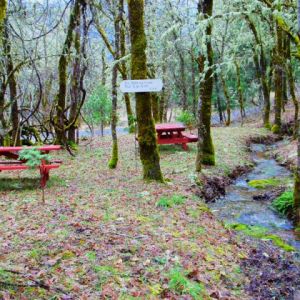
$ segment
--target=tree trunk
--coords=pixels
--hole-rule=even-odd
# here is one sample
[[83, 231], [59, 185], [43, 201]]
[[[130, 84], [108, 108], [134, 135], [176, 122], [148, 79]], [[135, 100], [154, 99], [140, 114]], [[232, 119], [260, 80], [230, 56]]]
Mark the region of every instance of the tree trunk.
[[159, 99], [160, 101], [158, 94], [156, 93], [151, 93], [151, 100], [152, 110], [153, 118], [156, 124], [157, 123], [160, 121], [159, 109], [160, 105], [159, 104]]
[[[113, 141], [111, 158], [109, 162], [109, 168], [114, 170], [117, 166], [118, 160], [118, 150], [117, 127], [117, 87], [118, 67], [118, 63], [115, 63], [112, 70], [112, 102], [111, 123], [112, 141]], [[114, 19], [114, 23], [115, 39], [114, 43], [115, 53], [115, 60], [118, 60], [120, 56], [120, 24], [122, 17], [123, 5], [122, 7], [123, 0], [119, 0], [118, 7], [118, 13], [115, 14]]]
[[215, 73], [214, 77], [215, 83], [216, 92], [217, 102], [217, 106], [220, 122], [221, 123], [223, 123], [224, 122], [222, 109], [221, 96], [219, 84], [218, 77], [219, 76]]
[[20, 135], [20, 126], [19, 113], [17, 97], [17, 82], [15, 76], [13, 60], [11, 54], [11, 45], [9, 36], [8, 31], [8, 27], [6, 23], [4, 26], [4, 35], [3, 39], [4, 53], [7, 59], [6, 68], [7, 76], [9, 77], [8, 82], [9, 89], [10, 93], [11, 111], [10, 119], [12, 127], [11, 140], [10, 144], [14, 146], [21, 146]]
[[293, 136], [295, 140], [297, 138], [298, 130], [298, 123], [299, 107], [298, 98], [297, 100], [296, 93], [295, 80], [294, 78], [292, 65], [291, 60], [290, 41], [287, 45], [287, 59], [286, 64], [287, 64], [286, 68], [286, 72], [289, 86], [290, 95], [291, 95], [294, 107], [294, 125]]
[[73, 32], [78, 22], [78, 17], [80, 17], [80, 1], [76, 0], [72, 11], [70, 17], [67, 33], [64, 44], [62, 53], [59, 60], [59, 65], [58, 69], [59, 73], [59, 89], [58, 93], [56, 97], [56, 115], [54, 118], [54, 126], [56, 134], [56, 144], [66, 145], [65, 126], [65, 112], [66, 106], [67, 84], [67, 72], [68, 60], [73, 40]]
[[[105, 49], [103, 49], [102, 52], [101, 56], [102, 66], [101, 80], [101, 84], [104, 88], [106, 84], [106, 71], [107, 67], [106, 62]], [[105, 126], [103, 118], [102, 117], [100, 123], [101, 122], [100, 126], [101, 136], [102, 138], [104, 135], [104, 128]], [[104, 114], [103, 110], [104, 109], [100, 108], [100, 112], [101, 116], [105, 115]]]
[[[138, 133], [138, 139], [140, 152], [140, 156], [143, 167], [143, 176], [145, 180], [149, 180], [164, 181], [160, 167], [160, 160], [157, 145], [156, 133], [154, 123], [152, 116], [151, 99], [150, 93], [136, 93], [136, 109]], [[147, 79], [147, 71], [146, 44], [147, 46], [144, 24], [144, 0], [129, 0], [128, 3], [131, 45], [131, 75], [133, 80], [143, 79]]]
[[[300, 221], [300, 131], [300, 119], [298, 119], [298, 131], [297, 150], [297, 163], [295, 175], [294, 192], [294, 206], [296, 221], [296, 222], [299, 227]], [[298, 37], [300, 34], [300, 0], [297, 1], [298, 7], [298, 11], [297, 9], [298, 15], [297, 14], [298, 19]]]
[[6, 17], [7, 4], [7, 0], [0, 0], [0, 34], [1, 36], [2, 27], [3, 29], [2, 24], [3, 24]]
[[226, 126], [230, 126], [231, 122], [231, 107], [230, 96], [227, 87], [225, 79], [223, 74], [221, 74], [221, 80], [223, 88], [224, 95], [226, 100], [226, 111], [227, 115]]
[[271, 129], [270, 120], [270, 86], [267, 73], [267, 62], [263, 45], [263, 43], [257, 31], [254, 23], [247, 14], [245, 17], [254, 36], [257, 46], [259, 46], [259, 56], [256, 51], [256, 47], [253, 47], [254, 62], [256, 67], [256, 71], [257, 77], [261, 84], [263, 95], [264, 102], [263, 123], [265, 128]]
[[281, 120], [282, 102], [283, 102], [282, 98], [283, 92], [282, 69], [283, 67], [281, 54], [282, 56], [283, 44], [282, 46], [283, 40], [282, 41], [283, 36], [283, 32], [282, 32], [277, 23], [276, 27], [277, 31], [277, 43], [276, 52], [273, 59], [274, 63], [274, 69], [275, 75], [274, 73], [275, 79], [274, 78], [275, 90], [275, 117], [274, 124], [272, 128], [272, 132], [277, 134], [281, 133]]
[[[198, 134], [199, 138], [198, 145], [198, 151], [196, 161], [196, 171], [201, 171], [201, 164], [210, 165], [215, 165], [215, 153], [211, 133], [211, 111], [213, 87], [213, 72], [212, 68], [213, 64], [213, 52], [211, 39], [212, 31], [212, 25], [209, 21], [206, 28], [206, 45], [207, 51], [206, 55], [200, 55], [198, 59], [199, 71], [201, 75], [204, 71], [206, 59], [207, 61], [208, 69], [207, 69], [203, 79], [200, 84], [200, 96], [198, 108]], [[213, 5], [213, 0], [204, 0], [198, 2], [198, 12], [203, 14], [205, 19], [209, 19], [212, 15]]]
[[[76, 51], [76, 55], [73, 66], [73, 71], [71, 85], [71, 101], [70, 114], [69, 118], [72, 123], [74, 123], [75, 124], [71, 126], [68, 131], [68, 141], [75, 144], [76, 142], [76, 130], [78, 127], [75, 119], [77, 118], [78, 110], [78, 105], [80, 101], [80, 87], [81, 65], [81, 37], [80, 20], [75, 31], [75, 35], [74, 46]], [[78, 19], [79, 21], [80, 19], [80, 15]]]
[[197, 100], [196, 83], [196, 77], [195, 62], [195, 58], [193, 53], [193, 49], [191, 49], [191, 81], [192, 79], [191, 85], [192, 93], [193, 105], [192, 110], [193, 108], [193, 114], [196, 119], [197, 113]]
[[163, 85], [163, 89], [161, 93], [159, 104], [160, 104], [159, 111], [160, 122], [166, 122], [167, 120], [167, 113], [168, 103], [167, 98], [168, 94], [166, 84], [167, 80], [166, 79], [167, 73], [167, 69], [166, 54], [164, 51], [163, 56], [162, 69]]
[[238, 94], [239, 98], [238, 99], [240, 107], [240, 112], [242, 123], [243, 126], [244, 114], [244, 101], [242, 88], [241, 83], [240, 66], [239, 62], [235, 61], [236, 70], [237, 76], [237, 84]]
[[[121, 57], [125, 57], [126, 55], [126, 41], [125, 22], [123, 14], [124, 8], [124, 2], [125, 1], [121, 0], [120, 3], [122, 14], [121, 16], [122, 20], [120, 31], [120, 53]], [[129, 132], [132, 133], [135, 131], [134, 120], [134, 116], [131, 105], [130, 96], [128, 93], [124, 93], [124, 99], [126, 108], [127, 116], [127, 120], [128, 124]], [[122, 71], [122, 77], [123, 81], [128, 79], [126, 62], [122, 61], [121, 65]]]

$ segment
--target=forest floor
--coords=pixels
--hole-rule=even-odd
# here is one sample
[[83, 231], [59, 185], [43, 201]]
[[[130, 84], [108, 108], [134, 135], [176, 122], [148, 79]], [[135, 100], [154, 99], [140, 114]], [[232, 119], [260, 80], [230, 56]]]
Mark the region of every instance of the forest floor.
[[[141, 179], [141, 166], [135, 155], [134, 135], [124, 135], [119, 138], [120, 159], [117, 170], [109, 170], [107, 166], [110, 156], [111, 145], [110, 137], [100, 138], [87, 145], [83, 141], [75, 158], [63, 153], [58, 155], [64, 162], [60, 169], [53, 171], [46, 192], [46, 203], [42, 204], [37, 172], [29, 171], [0, 174], [0, 298], [8, 299], [185, 299], [291, 299], [293, 283], [300, 278], [299, 268], [293, 264], [295, 254], [286, 253], [266, 241], [253, 240], [249, 237], [243, 237], [228, 229], [214, 217], [202, 199], [195, 194], [197, 178], [194, 171], [197, 145], [190, 145], [188, 153], [176, 146], [165, 146], [160, 148], [162, 170], [166, 179], [166, 184], [146, 183]], [[264, 129], [253, 126], [214, 128], [213, 132], [216, 151], [216, 167], [205, 168], [204, 175], [211, 177], [226, 177], [238, 170], [252, 165], [251, 156], [247, 147], [250, 137], [264, 137], [271, 134]], [[260, 267], [264, 265], [265, 273]]]

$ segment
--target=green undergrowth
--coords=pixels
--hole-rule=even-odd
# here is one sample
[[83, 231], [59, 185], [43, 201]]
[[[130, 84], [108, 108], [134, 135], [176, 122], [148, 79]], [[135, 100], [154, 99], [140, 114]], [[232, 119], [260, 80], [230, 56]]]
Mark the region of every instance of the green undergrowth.
[[253, 180], [249, 181], [248, 185], [254, 188], [260, 189], [264, 189], [270, 187], [275, 187], [281, 185], [283, 182], [283, 180], [276, 178], [266, 178], [268, 179], [263, 179]]
[[191, 280], [187, 277], [188, 273], [188, 272], [179, 267], [178, 267], [171, 269], [168, 275], [168, 281], [169, 281], [168, 285], [170, 290], [178, 294], [179, 295], [188, 295], [192, 297], [192, 299], [198, 300], [202, 299], [205, 294], [205, 290], [204, 286], [200, 283]]
[[280, 126], [279, 126], [275, 124], [274, 124], [271, 129], [272, 133], [277, 134], [279, 134], [281, 129], [280, 130]]
[[170, 197], [162, 197], [157, 201], [156, 206], [159, 207], [168, 208], [172, 207], [176, 205], [180, 205], [185, 203], [186, 199], [183, 196], [179, 195], [174, 195]]
[[289, 190], [288, 190], [275, 199], [272, 203], [272, 207], [278, 212], [281, 214], [286, 216], [291, 215], [293, 214], [294, 206], [294, 200], [293, 191]]
[[269, 234], [269, 230], [267, 228], [260, 226], [254, 226], [243, 224], [238, 223], [234, 223], [232, 224], [228, 224], [227, 223], [226, 228], [234, 229], [234, 230], [242, 232], [247, 235], [252, 237], [266, 241], [272, 241], [274, 245], [275, 245], [284, 250], [288, 252], [293, 251], [296, 249], [286, 243], [278, 236], [273, 234]]

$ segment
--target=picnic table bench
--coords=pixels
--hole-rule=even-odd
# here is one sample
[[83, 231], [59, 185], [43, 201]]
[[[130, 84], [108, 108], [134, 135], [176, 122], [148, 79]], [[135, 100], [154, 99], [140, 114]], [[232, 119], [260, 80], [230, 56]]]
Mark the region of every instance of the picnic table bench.
[[156, 124], [155, 129], [156, 127], [157, 136], [158, 140], [158, 144], [181, 144], [184, 150], [188, 150], [188, 148], [187, 144], [192, 142], [196, 142], [198, 141], [198, 137], [197, 136], [187, 132], [185, 132], [186, 128], [184, 125], [177, 123], [164, 123], [160, 124]]
[[[48, 154], [52, 151], [56, 151], [61, 150], [61, 146], [57, 145], [48, 145], [50, 146], [32, 147], [0, 147], [0, 156], [4, 156], [10, 159], [6, 160], [0, 161], [0, 171], [19, 170], [25, 170], [31, 168], [26, 165], [26, 160], [19, 160], [19, 152], [25, 149], [35, 149], [39, 150], [43, 154]], [[41, 188], [44, 189], [49, 178], [49, 173], [51, 169], [55, 169], [59, 167], [62, 161], [58, 160], [54, 160], [47, 162], [49, 161], [42, 160], [39, 167], [41, 178]]]

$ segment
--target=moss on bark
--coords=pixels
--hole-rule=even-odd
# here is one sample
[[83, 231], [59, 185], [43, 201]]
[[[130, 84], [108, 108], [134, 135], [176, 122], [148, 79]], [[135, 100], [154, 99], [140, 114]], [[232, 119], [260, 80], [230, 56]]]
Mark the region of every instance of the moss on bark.
[[275, 71], [275, 102], [274, 100], [275, 108], [275, 114], [274, 127], [275, 131], [271, 130], [274, 132], [272, 133], [280, 134], [281, 130], [281, 117], [282, 105], [283, 101], [282, 98], [283, 94], [282, 67], [283, 69], [282, 56], [281, 58], [283, 47], [283, 35], [282, 31], [278, 25], [277, 23], [277, 43], [276, 52], [273, 58]]
[[299, 168], [296, 172], [295, 176], [294, 187], [294, 203], [295, 217], [298, 227], [300, 224], [300, 170]]
[[4, 20], [6, 17], [7, 4], [7, 0], [0, 0], [0, 27], [2, 23], [3, 25]]
[[[204, 78], [200, 84], [200, 98], [198, 108], [198, 133], [199, 137], [198, 146], [198, 150], [196, 162], [196, 169], [197, 171], [201, 170], [200, 163], [208, 165], [215, 165], [215, 153], [211, 133], [211, 119], [213, 84], [213, 52], [211, 39], [212, 31], [212, 23], [208, 21], [206, 29], [206, 40], [207, 38], [206, 47], [206, 56], [202, 54], [198, 59], [199, 70], [200, 74], [205, 72]], [[203, 14], [204, 18], [207, 19], [212, 16], [213, 4], [213, 0], [207, 0], [203, 1], [199, 1], [198, 8], [199, 13]], [[204, 67], [206, 62], [208, 66], [206, 71]]]
[[[120, 0], [119, 4], [121, 11], [121, 16], [120, 14], [121, 19], [120, 36], [120, 56], [125, 58], [126, 54], [126, 34], [125, 29], [126, 31], [126, 26], [123, 14], [124, 8], [124, 1]], [[135, 132], [134, 115], [132, 108], [130, 99], [130, 95], [128, 93], [124, 93], [124, 99], [126, 108], [129, 131], [131, 133]], [[121, 65], [122, 73], [121, 73], [123, 81], [128, 79], [126, 62], [122, 60]]]
[[112, 153], [111, 158], [108, 165], [110, 169], [115, 169], [117, 167], [118, 159], [118, 145], [117, 141], [114, 140], [113, 142]]
[[12, 125], [11, 138], [11, 144], [14, 146], [21, 146], [20, 135], [20, 125], [19, 112], [17, 96], [17, 82], [14, 70], [15, 69], [13, 59], [11, 52], [11, 44], [10, 37], [8, 31], [8, 27], [5, 23], [3, 37], [4, 54], [7, 60], [6, 70], [9, 75], [9, 82], [8, 82], [10, 94], [11, 110], [10, 116], [10, 120]]
[[[160, 167], [160, 160], [157, 146], [156, 133], [154, 123], [152, 116], [151, 97], [150, 93], [136, 93], [136, 112], [137, 116], [138, 138], [140, 152], [140, 156], [143, 167], [143, 176], [145, 180], [150, 180], [163, 181], [163, 178]], [[147, 62], [145, 50], [146, 50], [146, 38], [144, 26], [144, 0], [128, 0], [131, 45], [131, 76], [133, 80], [143, 79], [147, 79]]]

